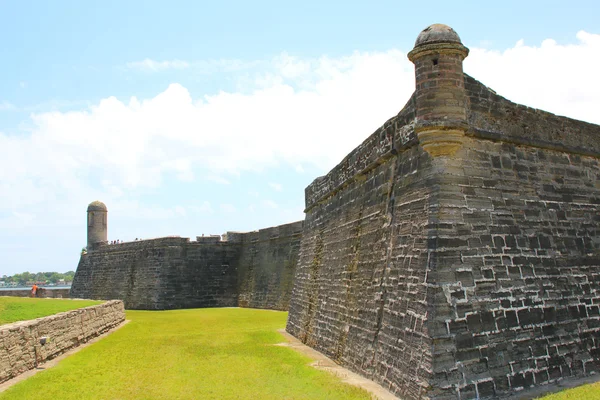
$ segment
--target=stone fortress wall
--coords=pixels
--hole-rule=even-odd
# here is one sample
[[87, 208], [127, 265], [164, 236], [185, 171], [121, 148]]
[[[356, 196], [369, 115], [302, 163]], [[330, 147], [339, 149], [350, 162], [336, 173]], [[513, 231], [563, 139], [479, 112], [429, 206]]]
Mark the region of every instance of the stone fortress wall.
[[435, 25], [423, 31], [409, 56], [416, 67], [417, 89], [402, 111], [376, 131], [327, 175], [316, 179], [306, 190], [306, 218], [286, 331], [346, 366], [386, 386], [403, 399], [455, 399], [494, 398], [567, 378], [592, 374], [600, 370], [600, 127], [514, 104], [462, 72], [462, 60], [468, 53], [455, 32], [445, 25]]
[[[600, 371], [600, 127], [512, 103], [463, 72], [462, 62], [469, 52], [453, 29], [436, 23], [422, 32], [408, 58], [415, 63], [416, 90], [403, 109], [374, 132], [327, 175], [316, 179], [305, 191], [306, 221], [249, 233], [228, 233], [227, 241], [212, 236], [198, 239], [166, 238], [107, 246], [88, 242], [89, 254], [82, 255], [73, 284], [72, 297], [124, 300], [127, 308], [156, 309], [235, 306], [290, 310], [286, 331], [347, 367], [383, 385], [403, 399], [489, 399]], [[88, 219], [88, 239], [105, 238], [105, 206], [95, 202], [90, 205], [96, 216]]]
[[81, 256], [71, 290], [71, 297], [97, 299], [122, 299], [127, 309], [164, 309], [239, 306], [287, 310], [303, 223], [298, 222], [247, 233], [228, 232], [226, 241], [217, 236], [199, 237], [193, 242], [189, 238], [169, 237], [108, 245], [101, 245]]

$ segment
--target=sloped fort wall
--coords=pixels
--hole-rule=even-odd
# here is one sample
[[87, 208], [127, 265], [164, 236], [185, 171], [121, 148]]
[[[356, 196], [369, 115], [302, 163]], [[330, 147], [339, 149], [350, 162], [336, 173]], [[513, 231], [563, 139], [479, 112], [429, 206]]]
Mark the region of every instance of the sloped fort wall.
[[416, 65], [417, 89], [402, 111], [383, 125], [327, 175], [316, 179], [306, 190], [306, 217], [287, 327], [288, 332], [342, 364], [386, 386], [398, 396], [408, 399], [455, 399], [492, 398], [565, 379], [592, 374], [600, 370], [600, 127], [515, 104], [505, 99], [462, 72], [462, 59], [468, 52], [451, 28], [433, 25], [421, 34], [410, 57]]
[[186, 238], [172, 237], [101, 246], [81, 256], [71, 290], [71, 297], [97, 299], [122, 299], [127, 309], [162, 309], [241, 306], [286, 310], [288, 306], [293, 274], [298, 252], [303, 221], [298, 222], [248, 233], [228, 232], [228, 240], [223, 241], [218, 237], [198, 237], [196, 242]]

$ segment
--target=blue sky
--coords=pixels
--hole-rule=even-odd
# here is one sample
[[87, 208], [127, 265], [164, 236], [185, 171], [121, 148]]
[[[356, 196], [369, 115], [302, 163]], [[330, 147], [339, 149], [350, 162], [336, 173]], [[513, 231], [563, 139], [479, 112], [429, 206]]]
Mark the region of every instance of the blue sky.
[[315, 177], [325, 174], [352, 149], [403, 106], [414, 88], [412, 65], [405, 58], [420, 30], [435, 22], [453, 26], [471, 52], [464, 70], [512, 101], [600, 124], [597, 67], [600, 63], [600, 6], [594, 1], [426, 2], [312, 2], [72, 1], [0, 1], [0, 252], [0, 275], [26, 271], [70, 270], [76, 267], [79, 251], [85, 244], [85, 209], [90, 200], [103, 200], [109, 208], [109, 238], [127, 240], [177, 234], [185, 237], [256, 229], [303, 219], [304, 189]]

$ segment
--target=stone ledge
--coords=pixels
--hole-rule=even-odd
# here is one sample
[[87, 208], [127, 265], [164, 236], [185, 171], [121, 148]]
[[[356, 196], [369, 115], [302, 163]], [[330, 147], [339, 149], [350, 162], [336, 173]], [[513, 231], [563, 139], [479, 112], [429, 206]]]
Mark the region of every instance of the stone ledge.
[[335, 362], [328, 357], [303, 343], [284, 329], [277, 330], [287, 340], [276, 345], [290, 348], [315, 360], [310, 365], [317, 369], [325, 371], [338, 377], [343, 382], [360, 388], [368, 391], [374, 400], [402, 400], [401, 398], [394, 395], [385, 388], [377, 383], [369, 379], [351, 371]]

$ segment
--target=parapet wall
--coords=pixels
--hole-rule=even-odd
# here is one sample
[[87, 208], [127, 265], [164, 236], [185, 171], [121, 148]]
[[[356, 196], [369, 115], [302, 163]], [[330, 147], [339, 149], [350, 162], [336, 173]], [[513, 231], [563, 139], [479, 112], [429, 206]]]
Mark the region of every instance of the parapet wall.
[[191, 241], [187, 238], [171, 237], [117, 244], [104, 246], [81, 256], [71, 291], [72, 297], [99, 299], [122, 299], [127, 309], [162, 309], [237, 306], [286, 309], [291, 289], [291, 281], [299, 247], [302, 221], [249, 233], [228, 233], [228, 240], [219, 240], [218, 236], [197, 237], [198, 241]]
[[[33, 320], [14, 323], [0, 326], [0, 383], [8, 380], [22, 373], [37, 367], [37, 365], [55, 357], [123, 323], [125, 319], [123, 301], [111, 301], [102, 304], [65, 312], [50, 316]], [[44, 346], [40, 344], [40, 337], [47, 337], [48, 341]]]
[[411, 99], [403, 111], [366, 140], [326, 176], [317, 179], [306, 189], [307, 211], [287, 328], [288, 332], [342, 364], [386, 386], [399, 397], [409, 399], [487, 399], [600, 372], [600, 127], [514, 104], [465, 75], [469, 127], [457, 153], [439, 158], [425, 152], [414, 135], [414, 106]]
[[600, 140], [598, 140], [598, 125], [560, 116], [541, 110], [514, 103], [500, 96], [475, 79], [465, 74], [465, 85], [470, 105], [468, 118], [470, 126], [470, 134], [479, 138], [569, 153], [597, 157], [600, 153]]

